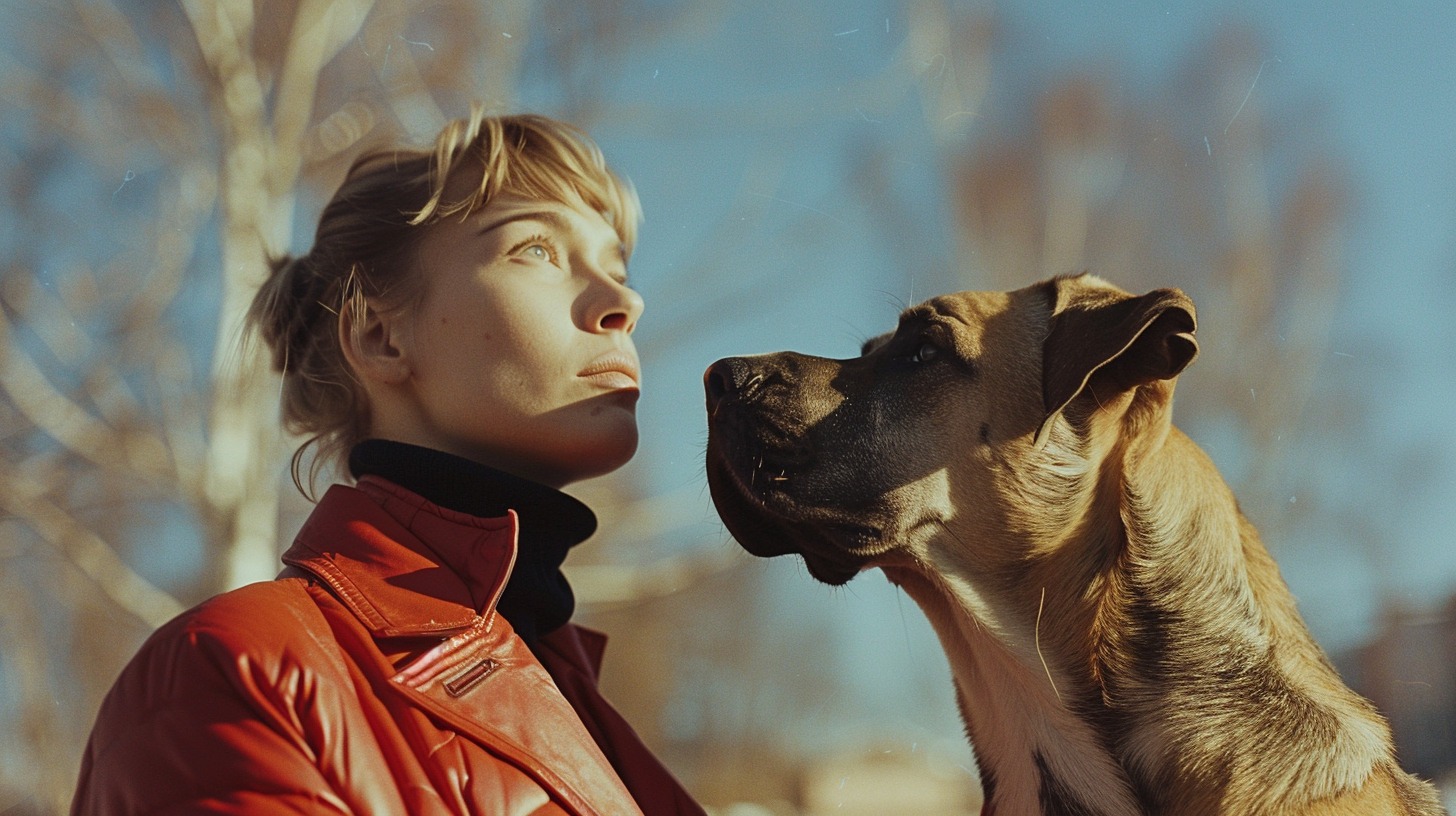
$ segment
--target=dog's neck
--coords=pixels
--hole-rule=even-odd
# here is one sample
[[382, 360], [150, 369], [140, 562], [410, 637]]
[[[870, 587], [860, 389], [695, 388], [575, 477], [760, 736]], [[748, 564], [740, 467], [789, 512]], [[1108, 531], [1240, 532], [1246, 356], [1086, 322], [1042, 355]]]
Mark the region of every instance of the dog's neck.
[[[1274, 812], [1288, 802], [1294, 785], [1324, 796], [1358, 786], [1388, 753], [1388, 734], [1365, 702], [1343, 687], [1293, 611], [1293, 601], [1281, 582], [1251, 576], [1246, 564], [1269, 557], [1213, 466], [1192, 442], [1169, 426], [1152, 450], [1112, 451], [1073, 502], [1086, 513], [1056, 547], [1043, 548], [1015, 582], [935, 568], [886, 567], [885, 572], [925, 610], [946, 649], [991, 812], [999, 814], [1074, 813], [1098, 814]], [[1297, 716], [1280, 716], [1280, 704], [1298, 706]]]
[[[1049, 800], [1068, 804], [1064, 812], [1134, 816], [1142, 812], [1123, 769], [1091, 722], [1079, 714], [1071, 696], [1077, 688], [1064, 671], [1041, 665], [1034, 630], [1011, 624], [993, 612], [974, 586], [954, 576], [933, 575], [902, 567], [884, 567], [887, 576], [905, 590], [927, 615], [940, 639], [954, 676], [958, 701], [976, 757], [988, 814], [1040, 814]], [[1071, 806], [1072, 802], [1096, 802], [1096, 810]]]
[[1180, 432], [1172, 428], [1155, 450], [1141, 451], [1120, 468], [1124, 482], [1119, 500], [1125, 543], [1123, 563], [1109, 573], [1124, 583], [1117, 591], [1104, 592], [1094, 606], [1108, 634], [1094, 640], [1093, 664], [1101, 669], [1097, 685], [1112, 723], [1118, 724], [1116, 750], [1145, 796], [1168, 812], [1197, 813], [1184, 803], [1208, 803], [1208, 812], [1251, 813], [1278, 812], [1291, 803], [1334, 795], [1360, 787], [1377, 763], [1391, 760], [1389, 730], [1367, 701], [1345, 687], [1299, 617], [1293, 600], [1252, 524], [1243, 516], [1232, 493], [1204, 452]]

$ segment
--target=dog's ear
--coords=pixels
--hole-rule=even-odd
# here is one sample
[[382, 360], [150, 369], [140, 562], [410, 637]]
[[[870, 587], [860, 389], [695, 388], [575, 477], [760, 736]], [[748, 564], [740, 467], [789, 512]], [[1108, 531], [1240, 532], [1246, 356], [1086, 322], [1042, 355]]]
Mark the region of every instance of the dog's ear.
[[1108, 398], [1148, 383], [1175, 378], [1196, 356], [1199, 349], [1195, 338], [1196, 314], [1192, 301], [1178, 289], [1159, 289], [1142, 296], [1130, 295], [1086, 276], [1056, 279], [1047, 283], [1053, 306], [1050, 329], [1043, 347], [1043, 393], [1045, 416], [1034, 438], [1039, 446], [1056, 415], [1086, 391]]

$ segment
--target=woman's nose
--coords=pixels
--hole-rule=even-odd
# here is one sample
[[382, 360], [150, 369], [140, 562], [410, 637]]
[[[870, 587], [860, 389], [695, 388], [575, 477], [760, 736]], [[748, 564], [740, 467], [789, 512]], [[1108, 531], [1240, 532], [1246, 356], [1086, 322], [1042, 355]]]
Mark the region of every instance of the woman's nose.
[[604, 332], [620, 331], [628, 334], [632, 333], [646, 305], [640, 294], [623, 283], [614, 280], [604, 286], [611, 287], [599, 295], [589, 321], [594, 330]]

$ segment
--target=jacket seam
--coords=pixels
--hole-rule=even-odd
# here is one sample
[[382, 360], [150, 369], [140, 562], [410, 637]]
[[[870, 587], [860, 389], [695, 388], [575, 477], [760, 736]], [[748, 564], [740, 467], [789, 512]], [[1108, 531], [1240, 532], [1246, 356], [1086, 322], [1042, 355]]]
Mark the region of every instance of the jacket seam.
[[363, 592], [357, 589], [343, 571], [325, 557], [319, 557], [298, 562], [293, 565], [306, 569], [317, 577], [324, 583], [373, 630], [384, 630], [390, 628], [390, 624], [378, 611]]

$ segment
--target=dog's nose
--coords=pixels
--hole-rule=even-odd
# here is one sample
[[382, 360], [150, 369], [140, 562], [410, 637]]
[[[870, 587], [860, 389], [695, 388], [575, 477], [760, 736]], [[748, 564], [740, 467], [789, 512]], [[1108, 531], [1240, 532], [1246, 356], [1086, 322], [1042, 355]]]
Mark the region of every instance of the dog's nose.
[[722, 400], [742, 389], [751, 376], [751, 371], [748, 361], [742, 358], [732, 357], [716, 361], [707, 368], [704, 375], [704, 384], [709, 412], [713, 412]]

